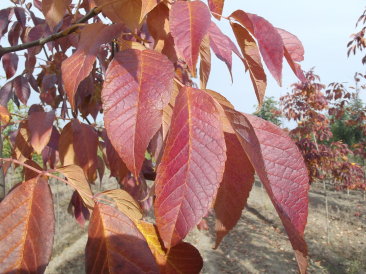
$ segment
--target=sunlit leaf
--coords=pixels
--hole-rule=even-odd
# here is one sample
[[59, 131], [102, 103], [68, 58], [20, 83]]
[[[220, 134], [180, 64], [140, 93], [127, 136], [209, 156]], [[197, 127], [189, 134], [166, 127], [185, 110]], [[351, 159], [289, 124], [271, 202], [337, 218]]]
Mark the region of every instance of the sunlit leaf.
[[75, 165], [69, 165], [61, 167], [60, 167], [55, 170], [63, 174], [68, 180], [70, 185], [77, 191], [83, 200], [86, 206], [90, 207], [88, 208], [93, 208], [94, 204], [93, 198], [92, 200], [93, 195], [91, 191], [90, 186], [86, 179], [83, 171], [79, 166]]
[[249, 71], [251, 80], [259, 103], [259, 108], [263, 103], [267, 82], [266, 75], [263, 68], [262, 64], [261, 59], [257, 45], [255, 41], [246, 29], [245, 29], [238, 24], [233, 23], [232, 27], [240, 48], [244, 56], [243, 62], [245, 66]]
[[284, 46], [281, 37], [278, 32], [273, 26], [273, 25], [263, 18], [254, 14], [247, 13], [241, 10], [237, 10], [229, 16], [239, 22], [243, 26], [254, 36], [258, 43], [259, 49], [266, 65], [273, 76], [277, 81], [279, 85], [281, 85], [282, 71], [282, 62], [284, 55]]
[[71, 0], [42, 0], [42, 11], [46, 19], [47, 24], [49, 25], [51, 29], [55, 29], [54, 28], [63, 18], [66, 12], [67, 8], [71, 3]]
[[288, 235], [296, 256], [300, 272], [305, 274], [307, 266], [307, 247], [304, 237], [304, 231], [307, 220], [308, 212], [308, 199], [309, 181], [308, 172], [301, 154], [297, 147], [286, 133], [276, 126], [260, 118], [250, 115], [228, 110], [227, 113], [232, 123], [240, 142], [265, 188], [283, 224]]
[[219, 20], [221, 19], [222, 11], [223, 11], [224, 3], [225, 0], [208, 0], [208, 4], [210, 9], [213, 14], [214, 17]]
[[121, 212], [114, 208], [105, 204], [97, 203], [94, 208], [92, 216], [90, 221], [88, 235], [88, 240], [85, 251], [86, 269], [86, 273], [159, 273], [158, 267], [145, 239], [131, 220]]
[[115, 189], [111, 190], [105, 191], [102, 193], [113, 199], [117, 206], [117, 208], [132, 220], [135, 220], [142, 219], [143, 215], [142, 214], [142, 210], [138, 204], [131, 195], [127, 192], [121, 189]]
[[40, 177], [22, 183], [11, 191], [0, 204], [0, 269], [1, 273], [43, 273], [51, 257], [52, 248], [55, 229], [55, 222], [52, 197], [50, 189], [46, 180]]
[[104, 111], [104, 120], [107, 133], [112, 144], [131, 172], [138, 177], [143, 162], [145, 157], [145, 151], [151, 139], [161, 126], [162, 109], [168, 104], [172, 90], [174, 72], [174, 68], [172, 64], [164, 55], [152, 50], [147, 50], [141, 51], [132, 49], [117, 53], [114, 59], [110, 64], [107, 71], [105, 81], [102, 92], [102, 99]]
[[178, 54], [187, 64], [193, 76], [196, 74], [196, 64], [198, 60], [200, 45], [209, 28], [210, 22], [210, 13], [208, 8], [202, 1], [176, 1], [172, 6], [169, 17], [170, 24], [170, 28]]
[[156, 223], [165, 246], [169, 248], [175, 245], [186, 236], [191, 229], [197, 225], [206, 214], [212, 203], [222, 179], [226, 157], [225, 142], [220, 121], [219, 113], [212, 97], [203, 91], [185, 86], [180, 92], [176, 100], [171, 125], [162, 159], [157, 171], [155, 192], [156, 196], [155, 207]]

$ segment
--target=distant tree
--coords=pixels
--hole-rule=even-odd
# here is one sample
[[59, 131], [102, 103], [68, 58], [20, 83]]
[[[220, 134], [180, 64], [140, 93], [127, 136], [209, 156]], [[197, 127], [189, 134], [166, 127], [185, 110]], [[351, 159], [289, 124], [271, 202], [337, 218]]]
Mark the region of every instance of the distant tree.
[[265, 97], [262, 107], [257, 111], [253, 114], [263, 119], [271, 122], [279, 126], [282, 124], [281, 119], [283, 117], [281, 111], [279, 107], [279, 103], [276, 101], [274, 97]]

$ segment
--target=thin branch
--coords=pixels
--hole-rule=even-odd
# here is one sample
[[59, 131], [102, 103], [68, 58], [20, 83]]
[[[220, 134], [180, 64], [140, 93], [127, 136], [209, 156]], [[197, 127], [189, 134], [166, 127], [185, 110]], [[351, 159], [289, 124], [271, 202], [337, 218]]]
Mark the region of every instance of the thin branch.
[[[69, 181], [51, 173], [52, 172], [37, 169], [37, 168], [31, 166], [15, 159], [9, 158], [0, 158], [0, 161], [12, 162], [12, 163], [20, 165], [24, 167], [33, 171], [42, 176], [46, 176], [60, 181], [70, 186], [74, 189], [76, 188], [69, 182]], [[86, 196], [94, 200], [95, 198], [95, 197], [79, 189], [79, 190], [76, 191], [83, 193]], [[54, 170], [49, 170], [52, 171]]]
[[39, 39], [34, 41], [10, 47], [1, 47], [0, 45], [0, 58], [6, 53], [19, 51], [33, 47], [38, 46], [42, 46], [47, 43], [51, 41], [53, 41], [66, 36], [76, 31], [82, 24], [86, 22], [91, 18], [95, 17], [97, 15], [101, 12], [101, 8], [97, 7], [93, 9], [84, 16], [81, 18], [68, 28], [44, 38]]

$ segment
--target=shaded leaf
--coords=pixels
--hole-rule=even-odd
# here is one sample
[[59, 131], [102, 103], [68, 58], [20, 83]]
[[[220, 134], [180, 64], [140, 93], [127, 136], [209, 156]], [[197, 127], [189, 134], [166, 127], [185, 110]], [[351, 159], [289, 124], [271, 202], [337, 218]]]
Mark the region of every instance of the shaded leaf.
[[116, 204], [118, 209], [132, 220], [134, 221], [135, 220], [142, 219], [143, 215], [142, 214], [142, 210], [139, 205], [130, 194], [125, 191], [121, 189], [114, 189], [112, 190], [105, 191], [102, 193], [113, 199]]
[[163, 50], [165, 42], [170, 32], [169, 21], [169, 8], [167, 7], [165, 3], [162, 2], [156, 6], [148, 15], [146, 20], [149, 31], [152, 37], [154, 38], [155, 44], [154, 49], [160, 52]]
[[173, 37], [175, 46], [179, 56], [186, 62], [193, 76], [195, 76], [196, 64], [198, 60], [200, 45], [209, 28], [210, 22], [210, 13], [207, 6], [203, 2], [199, 1], [185, 2], [187, 1], [176, 1], [172, 6], [169, 17], [171, 33]]
[[276, 29], [268, 21], [261, 17], [254, 14], [247, 13], [241, 10], [237, 10], [229, 16], [234, 19], [244, 26], [257, 40], [262, 57], [269, 70], [280, 86], [281, 85], [282, 71], [282, 61], [284, 54], [284, 46], [281, 37]]
[[27, 120], [19, 124], [18, 132], [16, 136], [14, 148], [15, 158], [20, 161], [23, 162], [27, 160], [27, 159], [31, 159], [31, 154], [32, 156], [33, 149], [28, 140], [29, 140], [29, 133], [27, 129], [28, 128], [27, 124]]
[[13, 189], [0, 204], [0, 269], [1, 273], [13, 273], [17, 272], [28, 273], [44, 273], [51, 256], [55, 226], [52, 197], [50, 189], [46, 180], [42, 178], [37, 178], [24, 182]]
[[221, 31], [214, 22], [211, 22], [208, 32], [210, 40], [210, 46], [217, 57], [218, 58], [226, 64], [229, 70], [231, 78], [232, 78], [232, 50], [233, 45], [235, 47], [229, 37], [222, 33]]
[[11, 8], [8, 8], [0, 10], [0, 38], [6, 33], [8, 29], [8, 25], [11, 17], [12, 15], [13, 9]]
[[59, 156], [58, 152], [59, 146], [60, 133], [58, 131], [55, 126], [54, 127], [53, 125], [50, 139], [46, 147], [43, 149], [42, 154], [42, 158], [44, 167], [46, 168], [47, 162], [52, 170], [55, 166], [58, 161], [58, 156]]
[[72, 126], [73, 142], [73, 146], [75, 153], [78, 165], [83, 169], [86, 176], [89, 182], [92, 182], [96, 180], [97, 176], [96, 172], [98, 164], [97, 154], [98, 144], [98, 137], [95, 130], [92, 126], [79, 122], [76, 118], [71, 122]]
[[25, 76], [19, 75], [13, 79], [13, 89], [14, 93], [21, 102], [25, 105], [26, 105], [30, 95], [30, 88], [28, 80]]
[[249, 71], [251, 80], [259, 103], [259, 108], [263, 103], [267, 82], [266, 75], [263, 68], [262, 64], [261, 59], [257, 45], [255, 41], [246, 29], [235, 23], [231, 25], [234, 33], [238, 42], [240, 48], [244, 56], [243, 62], [245, 66]]
[[0, 92], [0, 105], [7, 107], [7, 105], [9, 101], [13, 96], [13, 90], [14, 80], [11, 80], [1, 87]]
[[16, 72], [18, 66], [18, 62], [19, 58], [18, 58], [17, 54], [13, 53], [8, 53], [4, 55], [3, 54], [2, 60], [3, 66], [6, 74], [6, 78], [8, 79], [14, 76]]
[[160, 0], [141, 0], [142, 5], [141, 8], [140, 22], [142, 22], [147, 14], [156, 7]]
[[30, 140], [29, 138], [30, 143], [34, 149], [40, 155], [42, 151], [50, 140], [52, 132], [52, 128], [55, 117], [55, 111], [46, 112], [40, 111], [36, 111], [29, 114], [28, 119], [28, 129], [30, 133]]
[[106, 133], [106, 131], [104, 128], [102, 135], [102, 137], [105, 143], [106, 147], [106, 154], [109, 165], [110, 170], [111, 172], [111, 176], [113, 176], [120, 180], [124, 178], [127, 174], [128, 170], [122, 159], [120, 157], [117, 152], [112, 145]]
[[175, 245], [186, 236], [191, 229], [197, 225], [206, 214], [212, 203], [222, 179], [226, 157], [225, 142], [220, 121], [219, 113], [212, 98], [204, 91], [188, 87], [183, 87], [176, 100], [171, 125], [162, 159], [157, 171], [157, 175], [155, 191], [156, 195], [155, 206], [156, 223], [165, 246], [169, 248]]
[[151, 252], [145, 239], [130, 219], [121, 212], [114, 208], [105, 204], [97, 203], [94, 208], [89, 226], [88, 236], [88, 240], [85, 251], [86, 273], [159, 273], [158, 268]]
[[239, 113], [229, 109], [227, 113], [232, 123], [238, 137], [253, 166], [265, 188], [284, 226], [296, 255], [300, 272], [305, 274], [307, 266], [307, 246], [304, 239], [304, 231], [307, 220], [308, 212], [308, 197], [309, 183], [308, 172], [303, 160], [302, 156], [297, 147], [286, 133], [276, 126], [267, 121], [251, 115]]
[[246, 205], [254, 180], [254, 170], [240, 143], [235, 134], [225, 133], [225, 138], [227, 150], [226, 154], [227, 158], [225, 165], [225, 172], [216, 197], [214, 206], [216, 217], [216, 239], [215, 248], [217, 248], [224, 236], [236, 225], [242, 214], [242, 211]]
[[68, 165], [77, 164], [77, 161], [73, 144], [73, 135], [72, 124], [71, 122], [64, 126], [64, 127], [59, 138], [59, 154], [60, 160], [62, 165]]
[[90, 186], [86, 179], [83, 171], [79, 166], [75, 165], [69, 165], [61, 167], [60, 167], [56, 169], [56, 171], [61, 173], [67, 178], [69, 183], [79, 194], [87, 207], [92, 208], [94, 207], [93, 195], [91, 191]]
[[18, 22], [14, 22], [14, 23], [11, 28], [9, 32], [8, 33], [8, 39], [9, 43], [11, 46], [15, 46], [18, 45], [18, 42], [23, 29], [22, 28], [21, 24]]
[[[32, 170], [28, 168], [24, 168], [23, 170], [24, 176], [24, 180], [26, 181], [30, 180], [39, 176], [39, 173]], [[34, 161], [32, 160], [26, 160], [25, 163], [26, 164], [40, 171], [43, 169]]]
[[203, 266], [203, 261], [201, 256], [199, 252], [195, 247], [188, 243], [182, 242], [171, 248], [168, 253], [166, 248], [164, 247], [160, 237], [159, 238], [158, 232], [156, 226], [150, 223], [142, 221], [137, 222], [137, 226], [140, 231], [144, 236], [155, 258], [160, 270], [160, 273], [168, 274], [169, 273], [200, 273]]
[[69, 204], [68, 208], [68, 212], [73, 215], [81, 227], [84, 227], [85, 221], [90, 219], [90, 213], [87, 207], [85, 206], [81, 197], [78, 193], [77, 191], [74, 191]]
[[86, 26], [82, 29], [79, 43], [76, 52], [62, 63], [62, 77], [67, 95], [72, 108], [75, 109], [75, 94], [80, 83], [84, 79], [88, 76], [92, 69], [98, 52], [101, 45], [109, 42], [116, 38], [122, 30], [120, 24], [116, 24], [108, 26], [101, 23], [95, 23]]
[[112, 144], [126, 165], [133, 174], [138, 177], [144, 159], [146, 149], [151, 139], [160, 127], [163, 107], [168, 104], [172, 89], [174, 73], [174, 68], [172, 64], [164, 55], [152, 50], [146, 50], [142, 51], [132, 49], [117, 53], [108, 68], [105, 81], [102, 92], [102, 99], [104, 111], [104, 120], [107, 133]]
[[210, 45], [210, 41], [209, 36], [206, 35], [202, 42], [200, 46], [200, 87], [201, 89], [205, 89], [208, 81], [211, 69], [211, 58]]
[[42, 0], [42, 11], [45, 17], [46, 21], [49, 26], [51, 30], [53, 30], [63, 18], [67, 9], [67, 7], [71, 4], [71, 0]]

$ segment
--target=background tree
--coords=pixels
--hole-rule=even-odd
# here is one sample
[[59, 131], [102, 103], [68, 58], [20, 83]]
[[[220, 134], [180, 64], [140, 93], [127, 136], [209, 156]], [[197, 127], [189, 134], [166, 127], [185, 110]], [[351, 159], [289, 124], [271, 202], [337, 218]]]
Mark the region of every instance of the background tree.
[[276, 101], [274, 97], [265, 97], [262, 107], [253, 114], [255, 115], [274, 124], [278, 126], [281, 126], [282, 122], [281, 123], [282, 113], [279, 107], [279, 103]]
[[[241, 60], [253, 84], [260, 107], [263, 103], [267, 81], [262, 61], [279, 84], [282, 77], [282, 63], [285, 58], [300, 81], [305, 79], [299, 63], [303, 60], [304, 49], [296, 36], [274, 26], [262, 17], [238, 9], [228, 16], [222, 16], [224, 1], [171, 1], [131, 0], [45, 0], [41, 1], [13, 0], [9, 7], [0, 11], [0, 38], [8, 41], [8, 46], [2, 43], [0, 54], [7, 80], [0, 91], [0, 116], [3, 129], [14, 122], [14, 113], [6, 107], [10, 100], [17, 104], [27, 105], [32, 92], [36, 98], [19, 124], [12, 148], [11, 158], [2, 158], [3, 166], [10, 163], [25, 167], [23, 182], [15, 187], [0, 203], [0, 272], [44, 272], [51, 255], [55, 221], [52, 196], [48, 183], [48, 178], [54, 178], [76, 190], [70, 199], [85, 219], [90, 215], [88, 242], [85, 249], [86, 269], [88, 273], [147, 273], [167, 272], [197, 273], [201, 270], [203, 261], [198, 251], [183, 239], [213, 207], [216, 219], [216, 246], [237, 223], [251, 190], [256, 172], [264, 185], [284, 226], [294, 250], [300, 272], [305, 274], [307, 266], [307, 248], [304, 237], [308, 208], [308, 175], [301, 155], [289, 137], [276, 126], [255, 116], [238, 112], [220, 93], [206, 89], [210, 72], [212, 51], [231, 70], [233, 53]], [[120, 188], [93, 194], [90, 185], [96, 181], [98, 171], [105, 166], [117, 180]], [[240, 49], [217, 26], [213, 18], [229, 21]], [[144, 220], [153, 198], [155, 224]], [[42, 167], [34, 161], [34, 154], [42, 157]], [[147, 186], [146, 179], [154, 180], [152, 189]], [[156, 162], [146, 160], [147, 151]], [[193, 80], [198, 77], [200, 84], [199, 89]]]

